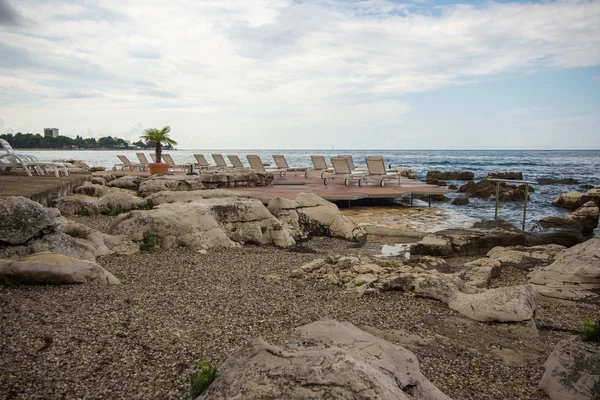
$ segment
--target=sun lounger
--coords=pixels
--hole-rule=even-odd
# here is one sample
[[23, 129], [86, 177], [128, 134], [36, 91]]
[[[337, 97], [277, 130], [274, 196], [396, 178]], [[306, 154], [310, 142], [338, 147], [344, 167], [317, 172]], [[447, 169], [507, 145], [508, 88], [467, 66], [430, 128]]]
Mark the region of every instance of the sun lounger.
[[195, 167], [201, 170], [204, 169], [216, 168], [216, 165], [209, 165], [204, 155], [200, 154], [194, 154], [195, 160], [196, 158], [197, 164], [196, 163]]
[[328, 166], [326, 162], [325, 157], [321, 155], [310, 155], [313, 164], [313, 168], [308, 171], [307, 172], [307, 173], [313, 170], [322, 172], [321, 173], [321, 178], [323, 179], [326, 172], [334, 172], [334, 170], [332, 166]]
[[299, 173], [303, 174], [306, 179], [308, 176], [308, 168], [304, 167], [295, 167], [293, 168], [289, 167], [284, 155], [273, 155], [273, 158], [276, 164], [279, 169], [285, 169], [288, 173], [292, 172], [295, 176], [298, 172]]
[[156, 157], [155, 153], [150, 153], [150, 157], [151, 157], [153, 163], [154, 163], [158, 162], [156, 161]]
[[149, 162], [147, 158], [143, 152], [136, 152], [136, 155], [141, 165], [140, 170], [143, 171], [147, 170], [148, 168], [148, 164]]
[[343, 178], [344, 180], [344, 185], [348, 186], [352, 180], [357, 180], [359, 185], [362, 186], [363, 181], [367, 174], [365, 171], [358, 171], [350, 169], [349, 164], [346, 157], [332, 157], [331, 160], [334, 169], [334, 173], [328, 172], [323, 173], [323, 181], [324, 185], [328, 185], [328, 179]]
[[131, 172], [132, 171], [136, 168], [137, 168], [141, 171], [143, 170], [141, 164], [137, 163], [132, 163], [126, 156], [122, 155], [117, 155], [117, 156], [121, 162], [122, 163], [115, 163], [112, 168], [114, 172], [115, 170], [120, 169], [124, 171], [128, 168]]
[[[61, 170], [65, 176], [69, 175], [67, 167], [69, 164], [53, 162], [44, 162], [40, 161], [34, 156], [18, 153], [16, 153], [10, 144], [5, 139], [0, 139], [0, 144], [4, 148], [5, 154], [0, 155], [3, 159], [3, 171], [5, 171], [9, 168], [20, 167], [24, 169], [28, 176], [32, 176], [31, 170], [35, 171], [39, 176], [48, 173], [47, 168], [53, 170], [55, 176], [59, 177]], [[11, 167], [7, 166], [12, 163]]]
[[188, 170], [190, 169], [192, 164], [177, 164], [169, 154], [162, 154], [162, 157], [165, 163], [169, 164], [169, 168], [173, 169], [174, 170], [178, 168], [181, 168], [182, 172], [185, 172], [186, 168]]
[[396, 172], [390, 172], [386, 169], [384, 161], [382, 156], [367, 156], [366, 160], [368, 171], [368, 176], [366, 179], [368, 182], [368, 178], [374, 177], [379, 179], [379, 184], [382, 188], [385, 184], [385, 180], [397, 179], [400, 186], [401, 180], [400, 173]]
[[234, 168], [245, 168], [245, 167], [237, 155], [229, 155], [227, 156]]
[[262, 162], [258, 155], [246, 155], [251, 168], [256, 171], [263, 172], [279, 173], [280, 177], [287, 178], [287, 172], [285, 169], [265, 167]]
[[217, 166], [217, 168], [221, 169], [230, 168], [227, 164], [225, 160], [221, 154], [213, 154], [211, 155]]
[[367, 169], [367, 167], [365, 166], [361, 166], [357, 167], [354, 162], [353, 160], [353, 156], [351, 155], [339, 155], [336, 157], [341, 157], [346, 158], [348, 163], [351, 170], [362, 171], [360, 170], [366, 171]]

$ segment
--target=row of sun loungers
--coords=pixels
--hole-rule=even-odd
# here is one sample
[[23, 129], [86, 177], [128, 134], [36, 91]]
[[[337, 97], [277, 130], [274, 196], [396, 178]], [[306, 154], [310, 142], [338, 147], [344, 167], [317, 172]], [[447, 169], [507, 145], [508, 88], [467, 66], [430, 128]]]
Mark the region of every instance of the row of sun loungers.
[[40, 175], [49, 175], [51, 170], [56, 177], [59, 177], [61, 173], [65, 176], [69, 175], [68, 167], [71, 165], [67, 163], [49, 162], [43, 162], [39, 160], [34, 156], [21, 153], [16, 153], [10, 144], [5, 139], [0, 139], [0, 144], [5, 152], [0, 153], [0, 172], [4, 174], [9, 172], [14, 168], [21, 168], [26, 172], [28, 176], [33, 176], [33, 173]]
[[[272, 155], [277, 167], [265, 166], [258, 155], [247, 155], [247, 160], [251, 168], [257, 171], [270, 172], [274, 173], [285, 179], [288, 174], [302, 174], [306, 179], [311, 171], [320, 172], [320, 176], [326, 186], [331, 179], [341, 179], [346, 186], [355, 180], [359, 186], [368, 183], [369, 179], [377, 179], [379, 185], [383, 187], [386, 181], [395, 180], [400, 184], [400, 173], [393, 169], [386, 169], [383, 156], [372, 156], [366, 157], [366, 166], [357, 168], [351, 155], [342, 155], [331, 158], [331, 165], [327, 164], [325, 157], [320, 155], [311, 155], [312, 167], [290, 167], [284, 155]], [[169, 154], [162, 154], [163, 159], [173, 171], [179, 169], [183, 171], [196, 169], [201, 170], [221, 170], [235, 168], [246, 168], [237, 155], [227, 155], [231, 166], [227, 164], [222, 154], [211, 154], [215, 164], [210, 164], [203, 154], [194, 154], [196, 163], [177, 164]], [[139, 163], [132, 163], [125, 156], [119, 155], [121, 163], [113, 165], [113, 171], [118, 168], [131, 170], [138, 169], [144, 172], [147, 168], [148, 160], [144, 153], [136, 153]], [[155, 162], [154, 154], [151, 154], [151, 158]]]

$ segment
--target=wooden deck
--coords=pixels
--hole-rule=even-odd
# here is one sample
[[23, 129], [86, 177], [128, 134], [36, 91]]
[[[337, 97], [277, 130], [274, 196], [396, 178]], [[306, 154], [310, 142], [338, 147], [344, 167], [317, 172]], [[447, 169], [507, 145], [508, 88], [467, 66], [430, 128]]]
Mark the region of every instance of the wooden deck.
[[28, 176], [24, 173], [12, 173], [10, 174], [0, 174], [0, 196], [21, 196], [26, 197], [43, 205], [48, 206], [55, 199], [72, 193], [74, 188], [81, 185], [85, 181], [90, 179], [92, 175], [88, 173], [84, 174], [72, 174], [69, 176], [62, 176], [58, 177], [52, 176]]

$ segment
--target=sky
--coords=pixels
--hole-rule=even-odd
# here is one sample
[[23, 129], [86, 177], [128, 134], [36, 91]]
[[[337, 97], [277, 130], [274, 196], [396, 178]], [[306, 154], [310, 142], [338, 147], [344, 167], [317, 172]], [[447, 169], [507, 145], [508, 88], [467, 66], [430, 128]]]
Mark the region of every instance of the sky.
[[600, 149], [600, 1], [486, 2], [420, 1], [254, 0], [158, 0], [134, 1], [112, 0], [0, 0], [0, 133], [30, 132], [43, 133], [43, 127], [59, 127], [61, 135], [90, 137], [115, 136], [137, 141], [144, 129], [170, 125], [179, 148], [196, 149], [372, 149]]

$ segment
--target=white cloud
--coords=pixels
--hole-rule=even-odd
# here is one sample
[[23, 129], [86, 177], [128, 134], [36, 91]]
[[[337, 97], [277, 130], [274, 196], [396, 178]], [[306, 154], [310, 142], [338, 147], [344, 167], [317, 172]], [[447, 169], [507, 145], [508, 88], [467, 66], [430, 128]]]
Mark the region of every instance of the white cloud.
[[[553, 68], [586, 67], [600, 64], [600, 1], [563, 1], [539, 3], [486, 3], [482, 6], [454, 5], [433, 9], [381, 0], [355, 2], [270, 0], [221, 2], [217, 1], [198, 2], [150, 0], [142, 7], [131, 2], [108, 0], [93, 8], [90, 3], [68, 4], [59, 1], [23, 0], [11, 6], [27, 26], [14, 25], [0, 26], [0, 47], [6, 56], [0, 63], [0, 108], [23, 131], [39, 131], [41, 126], [55, 124], [68, 134], [81, 134], [85, 129], [132, 138], [139, 133], [121, 129], [133, 120], [142, 121], [145, 127], [172, 125], [174, 136], [188, 148], [200, 145], [195, 138], [222, 146], [268, 147], [272, 142], [286, 147], [304, 142], [304, 147], [319, 145], [284, 137], [289, 133], [321, 137], [331, 135], [327, 140], [359, 144], [360, 134], [354, 139], [343, 136], [368, 126], [381, 133], [397, 132], [411, 106], [401, 99], [402, 94], [427, 91], [482, 80], [495, 74]], [[373, 147], [386, 145], [376, 137], [371, 142]], [[28, 102], [9, 100], [20, 93]], [[75, 98], [65, 108], [65, 98]]]

